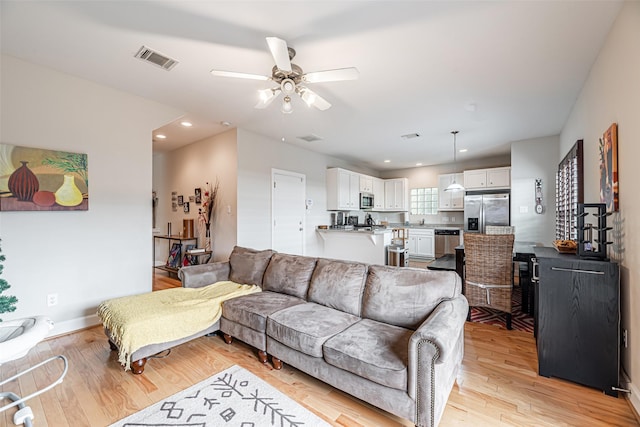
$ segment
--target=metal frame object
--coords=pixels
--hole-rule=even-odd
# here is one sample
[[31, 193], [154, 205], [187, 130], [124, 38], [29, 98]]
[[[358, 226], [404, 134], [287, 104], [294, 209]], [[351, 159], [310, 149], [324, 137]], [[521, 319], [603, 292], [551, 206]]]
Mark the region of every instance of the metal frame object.
[[31, 409], [23, 403], [28, 400], [50, 390], [62, 382], [68, 370], [68, 362], [65, 356], [59, 355], [50, 358], [5, 380], [0, 383], [1, 386], [16, 379], [57, 359], [63, 360], [63, 370], [59, 377], [53, 382], [47, 386], [23, 398], [12, 392], [0, 392], [0, 400], [9, 399], [13, 402], [0, 408], [0, 413], [14, 406], [18, 406], [19, 410], [14, 415], [13, 419], [15, 425], [23, 424], [27, 427], [32, 427], [33, 413]]
[[[35, 345], [43, 339], [53, 327], [53, 322], [45, 316], [36, 316], [28, 318], [14, 320], [0, 323], [0, 365], [4, 363], [24, 357]], [[14, 407], [19, 407], [13, 417], [14, 425], [22, 425], [32, 427], [34, 415], [30, 407], [24, 405], [26, 401], [46, 392], [53, 388], [62, 382], [68, 370], [68, 361], [63, 355], [52, 357], [0, 382], [0, 387], [17, 379], [24, 375], [58, 359], [63, 361], [63, 369], [59, 377], [50, 384], [25, 397], [21, 397], [11, 391], [0, 392], [0, 401], [11, 400], [10, 404], [0, 407], [0, 413]]]

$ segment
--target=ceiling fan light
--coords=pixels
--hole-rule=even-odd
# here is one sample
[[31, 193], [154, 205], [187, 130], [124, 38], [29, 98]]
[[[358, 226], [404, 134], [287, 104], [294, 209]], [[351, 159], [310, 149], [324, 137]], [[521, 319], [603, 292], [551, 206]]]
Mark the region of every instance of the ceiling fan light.
[[272, 103], [280, 92], [280, 88], [276, 88], [272, 89], [266, 89], [258, 91], [259, 96], [259, 100], [255, 107], [256, 108], [261, 109], [265, 108]]
[[293, 110], [291, 102], [291, 98], [289, 96], [285, 96], [283, 100], [282, 108], [281, 109], [282, 113], [287, 114], [291, 114]]
[[305, 90], [303, 91], [302, 91], [300, 95], [304, 102], [310, 107], [314, 104], [317, 98], [315, 94], [309, 91]]
[[288, 79], [284, 79], [281, 83], [281, 88], [282, 92], [288, 95], [293, 94], [296, 90], [296, 85], [294, 81], [290, 79], [286, 78]]
[[274, 91], [271, 89], [264, 89], [258, 91], [260, 100], [263, 102], [266, 102], [275, 96]]

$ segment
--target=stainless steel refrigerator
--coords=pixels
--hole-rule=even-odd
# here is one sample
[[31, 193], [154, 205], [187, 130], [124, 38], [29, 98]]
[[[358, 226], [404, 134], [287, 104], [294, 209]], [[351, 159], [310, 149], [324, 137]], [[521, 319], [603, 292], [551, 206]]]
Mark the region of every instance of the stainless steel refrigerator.
[[467, 192], [464, 199], [464, 232], [470, 232], [485, 233], [486, 226], [510, 226], [510, 208], [509, 193], [505, 192], [495, 193], [479, 193]]

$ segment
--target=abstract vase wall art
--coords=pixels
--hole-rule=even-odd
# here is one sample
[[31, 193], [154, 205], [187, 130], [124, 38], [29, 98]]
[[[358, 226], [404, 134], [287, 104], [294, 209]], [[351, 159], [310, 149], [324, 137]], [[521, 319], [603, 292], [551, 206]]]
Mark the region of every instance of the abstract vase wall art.
[[617, 125], [615, 122], [607, 129], [600, 140], [599, 148], [600, 154], [600, 201], [606, 205], [607, 212], [613, 212], [618, 211], [619, 200], [618, 169], [617, 147], [618, 143], [617, 138]]
[[54, 194], [56, 203], [62, 206], [76, 206], [82, 203], [83, 198], [82, 194], [78, 188], [75, 183], [75, 177], [70, 174], [65, 174], [63, 183], [60, 187]]
[[34, 194], [39, 190], [39, 182], [35, 174], [27, 167], [28, 161], [21, 161], [22, 165], [11, 174], [8, 181], [8, 188], [10, 192], [14, 194], [17, 199], [21, 201], [32, 201]]
[[87, 154], [50, 150], [0, 143], [0, 211], [45, 211], [88, 210], [88, 158]]

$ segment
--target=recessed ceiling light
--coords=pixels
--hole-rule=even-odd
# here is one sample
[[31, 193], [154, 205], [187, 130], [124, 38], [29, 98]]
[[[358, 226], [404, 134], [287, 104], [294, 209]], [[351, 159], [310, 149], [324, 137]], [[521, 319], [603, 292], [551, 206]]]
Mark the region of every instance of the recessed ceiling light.
[[226, 121], [222, 121], [219, 123], [223, 126], [228, 127], [232, 124], [230, 122]]
[[459, 152], [462, 153], [463, 153], [468, 151], [468, 149], [460, 149]]
[[155, 137], [159, 139], [165, 139], [167, 138], [166, 135], [162, 134], [156, 134]]
[[416, 166], [422, 166], [423, 164], [419, 162], [420, 163], [416, 163]]
[[384, 163], [389, 163], [392, 161], [390, 160], [384, 160]]
[[191, 127], [194, 125], [190, 122], [186, 121], [184, 121], [180, 122], [181, 125], [185, 127]]
[[285, 142], [285, 137], [282, 137], [281, 140], [283, 142]]

